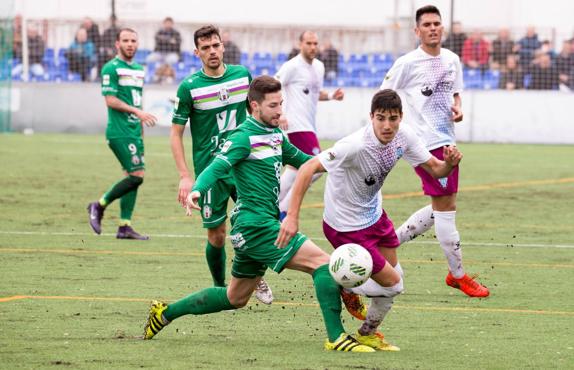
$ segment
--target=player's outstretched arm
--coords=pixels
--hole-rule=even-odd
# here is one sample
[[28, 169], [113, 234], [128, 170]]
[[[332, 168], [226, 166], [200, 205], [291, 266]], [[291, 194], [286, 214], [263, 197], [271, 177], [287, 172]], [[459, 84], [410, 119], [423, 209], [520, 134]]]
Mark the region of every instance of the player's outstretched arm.
[[299, 214], [303, 198], [312, 181], [313, 175], [320, 172], [326, 172], [323, 166], [316, 156], [301, 166], [298, 170], [296, 178], [291, 191], [292, 193], [291, 201], [287, 215], [283, 221], [277, 238], [275, 244], [278, 248], [282, 248], [286, 247], [291, 239], [298, 231]]
[[462, 158], [462, 154], [456, 146], [445, 146], [443, 153], [444, 157], [444, 161], [437, 158], [433, 156], [426, 162], [421, 165], [429, 174], [435, 178], [440, 178], [445, 177], [449, 175], [453, 168], [457, 166]]
[[341, 88], [337, 88], [334, 92], [330, 93], [325, 90], [321, 90], [319, 96], [319, 100], [322, 101], [335, 100], [340, 101], [344, 99], [344, 92]]
[[184, 145], [183, 142], [183, 136], [185, 129], [185, 125], [177, 124], [172, 124], [170, 135], [170, 144], [172, 152], [180, 178], [177, 198], [179, 203], [184, 207], [186, 207], [186, 200], [194, 184], [192, 179], [186, 162]]

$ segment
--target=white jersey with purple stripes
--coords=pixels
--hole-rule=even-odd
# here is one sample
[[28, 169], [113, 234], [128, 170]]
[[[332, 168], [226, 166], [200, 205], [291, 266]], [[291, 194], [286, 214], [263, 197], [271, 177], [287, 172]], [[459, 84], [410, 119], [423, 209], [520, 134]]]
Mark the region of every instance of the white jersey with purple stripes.
[[340, 140], [332, 147], [319, 154], [319, 160], [328, 173], [324, 197], [324, 221], [330, 226], [338, 231], [343, 232], [361, 230], [374, 224], [382, 215], [382, 199], [381, 189], [387, 176], [398, 160], [402, 157], [414, 167], [429, 160], [431, 155], [421, 140], [414, 132], [407, 127], [401, 126], [394, 139], [387, 144], [382, 144], [376, 137], [371, 124]]
[[451, 107], [454, 94], [460, 93], [463, 88], [462, 71], [459, 57], [450, 50], [442, 48], [439, 55], [435, 57], [425, 52], [419, 47], [396, 60], [381, 85], [381, 89], [391, 89], [397, 91], [402, 98], [405, 121], [423, 140], [429, 150], [456, 143]]

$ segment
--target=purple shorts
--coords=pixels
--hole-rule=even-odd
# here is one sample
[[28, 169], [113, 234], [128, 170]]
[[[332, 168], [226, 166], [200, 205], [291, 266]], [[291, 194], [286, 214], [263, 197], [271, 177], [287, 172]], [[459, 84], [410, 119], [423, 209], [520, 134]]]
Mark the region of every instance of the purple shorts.
[[372, 274], [376, 273], [382, 270], [386, 262], [386, 260], [380, 252], [378, 248], [382, 247], [387, 248], [394, 248], [399, 247], [400, 243], [394, 229], [393, 223], [387, 216], [384, 210], [382, 215], [376, 223], [364, 229], [355, 231], [345, 232], [340, 232], [330, 227], [327, 223], [323, 222], [323, 230], [326, 237], [335, 249], [344, 244], [351, 243], [355, 243], [360, 245], [367, 249], [371, 255], [373, 260], [373, 265]]
[[290, 143], [306, 154], [314, 156], [318, 155], [321, 151], [318, 139], [314, 132], [303, 132], [299, 132], [289, 133], [288, 136]]
[[[459, 166], [456, 166], [452, 171], [448, 177], [437, 179], [434, 178], [420, 166], [416, 166], [415, 171], [422, 181], [422, 188], [425, 195], [432, 196], [445, 196], [454, 194], [458, 192], [458, 188]], [[440, 160], [444, 160], [443, 151], [443, 147], [440, 147], [429, 152]]]

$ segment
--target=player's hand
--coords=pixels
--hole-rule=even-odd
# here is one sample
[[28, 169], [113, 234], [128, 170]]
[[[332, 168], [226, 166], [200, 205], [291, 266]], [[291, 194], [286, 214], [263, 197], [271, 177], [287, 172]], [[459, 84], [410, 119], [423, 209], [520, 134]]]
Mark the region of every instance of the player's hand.
[[178, 198], [178, 202], [184, 207], [186, 207], [186, 201], [189, 194], [194, 184], [194, 182], [190, 177], [186, 176], [187, 177], [182, 177], [179, 183]]
[[461, 160], [463, 156], [463, 155], [454, 144], [450, 146], [445, 146], [443, 150], [444, 161], [448, 164], [453, 167], [457, 166]]
[[333, 93], [332, 97], [334, 101], [335, 100], [340, 101], [344, 99], [344, 92], [341, 88], [337, 88]]
[[455, 122], [461, 122], [463, 119], [463, 114], [461, 108], [458, 106], [454, 106], [454, 104], [451, 108], [452, 114], [452, 120]]
[[144, 124], [148, 127], [152, 127], [156, 124], [158, 120], [157, 117], [152, 114], [139, 110], [136, 114], [137, 117], [141, 120], [142, 124]]
[[190, 192], [186, 199], [186, 204], [185, 206], [186, 210], [186, 214], [187, 216], [191, 216], [193, 212], [193, 210], [200, 210], [200, 205], [199, 207], [198, 201], [201, 196], [200, 192], [196, 191], [191, 191], [193, 192]]
[[289, 243], [293, 236], [297, 234], [298, 228], [298, 220], [294, 217], [287, 215], [283, 220], [281, 224], [280, 230], [277, 238], [274, 244], [280, 249], [285, 248]]
[[282, 114], [279, 119], [279, 128], [285, 131], [288, 130], [288, 122], [284, 114]]

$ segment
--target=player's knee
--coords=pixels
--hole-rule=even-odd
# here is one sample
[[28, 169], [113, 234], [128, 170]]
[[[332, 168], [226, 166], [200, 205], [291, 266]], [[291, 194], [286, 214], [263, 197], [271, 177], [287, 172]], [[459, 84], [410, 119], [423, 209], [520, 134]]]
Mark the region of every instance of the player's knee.
[[237, 308], [242, 308], [246, 306], [249, 301], [250, 297], [250, 295], [238, 296], [239, 295], [235, 295], [228, 297], [228, 298], [231, 305]]
[[129, 176], [129, 180], [131, 184], [135, 187], [137, 187], [144, 183], [142, 182], [144, 181], [143, 176], [139, 176], [130, 174]]

